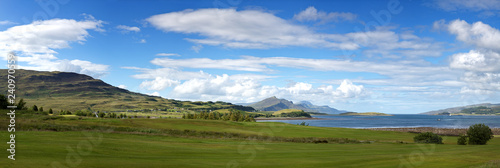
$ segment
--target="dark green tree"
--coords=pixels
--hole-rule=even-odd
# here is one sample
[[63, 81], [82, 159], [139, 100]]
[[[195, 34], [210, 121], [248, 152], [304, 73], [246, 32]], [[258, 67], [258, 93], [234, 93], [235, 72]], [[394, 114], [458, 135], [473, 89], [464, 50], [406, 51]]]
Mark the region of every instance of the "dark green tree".
[[16, 107], [17, 105], [17, 109], [25, 109], [26, 102], [23, 101], [25, 100], [21, 98], [17, 104]]
[[457, 144], [460, 145], [467, 145], [467, 143], [468, 137], [465, 135], [460, 135], [458, 139], [457, 140]]
[[424, 132], [426, 133], [421, 133], [414, 137], [414, 142], [417, 143], [428, 143], [443, 144], [442, 141], [442, 137], [438, 135], [431, 132]]
[[39, 111], [42, 112], [44, 111], [42, 106], [41, 108], [40, 106]]
[[53, 111], [50, 107], [49, 112], [49, 114], [53, 114]]
[[6, 109], [10, 104], [8, 101], [7, 97], [4, 95], [0, 94], [0, 108], [2, 109]]
[[32, 110], [34, 111], [38, 111], [38, 107], [35, 105], [33, 105]]
[[494, 137], [492, 132], [490, 128], [484, 124], [477, 124], [470, 126], [467, 132], [468, 140], [468, 144], [473, 145], [485, 145], [488, 141]]

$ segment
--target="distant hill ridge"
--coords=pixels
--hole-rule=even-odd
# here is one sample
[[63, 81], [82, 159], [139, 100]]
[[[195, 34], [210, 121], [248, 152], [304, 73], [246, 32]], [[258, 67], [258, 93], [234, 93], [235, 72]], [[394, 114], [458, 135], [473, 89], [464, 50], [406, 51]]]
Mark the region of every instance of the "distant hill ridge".
[[342, 112], [334, 108], [332, 108], [328, 106], [320, 106], [314, 105], [310, 102], [306, 101], [302, 101], [296, 104], [295, 104], [291, 101], [284, 99], [279, 99], [275, 96], [271, 97], [270, 97], [263, 100], [249, 105], [250, 106], [258, 110], [265, 111], [277, 111], [285, 109], [296, 109], [303, 110], [307, 112], [316, 112], [332, 114], [338, 114]]
[[478, 107], [486, 107], [491, 108], [496, 107], [500, 107], [500, 104], [484, 103], [480, 104], [478, 104], [463, 106], [461, 106], [449, 108], [438, 110], [431, 111], [427, 112], [421, 113], [420, 114], [434, 115], [442, 113], [447, 112], [452, 114], [459, 113], [463, 110], [466, 109]]

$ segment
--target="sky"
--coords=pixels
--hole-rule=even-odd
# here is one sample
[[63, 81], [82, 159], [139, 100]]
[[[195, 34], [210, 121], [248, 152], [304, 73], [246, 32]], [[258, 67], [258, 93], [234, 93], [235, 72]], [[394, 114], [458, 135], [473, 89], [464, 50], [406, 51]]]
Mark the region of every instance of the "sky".
[[18, 57], [18, 68], [45, 71], [61, 71], [81, 73], [100, 79], [112, 85], [132, 91], [172, 99], [196, 101], [224, 101], [234, 103], [251, 103], [273, 96], [290, 100], [294, 102], [309, 101], [317, 105], [327, 105], [337, 109], [361, 112], [381, 112], [397, 114], [409, 114], [478, 103], [500, 103], [500, 0], [453, 0], [431, 1], [398, 0], [362, 1], [300, 1], [228, 0], [184, 1], [134, 0], [30, 0], [0, 0], [0, 54], [5, 62], [9, 52], [14, 52]]

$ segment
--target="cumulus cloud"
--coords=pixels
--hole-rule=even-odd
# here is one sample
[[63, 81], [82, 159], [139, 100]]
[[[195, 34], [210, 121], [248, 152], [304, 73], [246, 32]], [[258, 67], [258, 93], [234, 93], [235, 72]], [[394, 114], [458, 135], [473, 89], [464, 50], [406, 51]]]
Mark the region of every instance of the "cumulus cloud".
[[134, 27], [123, 25], [119, 25], [115, 28], [122, 30], [121, 31], [126, 33], [134, 31], [132, 32], [140, 32], [140, 28], [138, 27]]
[[168, 79], [168, 78], [161, 77], [157, 77], [153, 80], [149, 81], [147, 80], [141, 83], [140, 86], [142, 88], [146, 88], [149, 90], [163, 90], [168, 87], [174, 86], [180, 84], [180, 82], [175, 80]]
[[467, 85], [463, 86], [460, 92], [463, 94], [472, 94], [481, 95], [498, 93], [500, 90], [500, 46], [500, 32], [498, 29], [494, 28], [487, 24], [481, 22], [477, 22], [470, 24], [465, 21], [457, 19], [446, 24], [441, 21], [438, 23], [442, 27], [447, 27], [447, 30], [452, 34], [456, 35], [457, 40], [473, 45], [476, 49], [471, 50], [467, 53], [456, 53], [450, 57], [450, 67], [456, 69], [465, 71], [460, 79]]
[[500, 32], [498, 29], [494, 28], [489, 25], [479, 21], [472, 24], [467, 23], [466, 21], [457, 19], [458, 20], [451, 21], [448, 25], [448, 31], [452, 34], [457, 35], [457, 40], [470, 44], [472, 44], [478, 47], [487, 49], [491, 49], [495, 50], [500, 51], [500, 36]]
[[354, 98], [360, 96], [364, 94], [364, 89], [363, 85], [355, 85], [350, 81], [348, 80], [344, 80], [341, 84], [336, 90], [336, 92], [333, 92], [333, 95], [337, 95], [344, 98]]
[[54, 19], [50, 20], [36, 21], [30, 24], [11, 27], [4, 31], [0, 31], [0, 51], [5, 60], [6, 53], [12, 51], [18, 53], [20, 63], [25, 61], [28, 65], [19, 65], [20, 68], [37, 70], [60, 71], [67, 71], [81, 73], [97, 77], [104, 75], [107, 71], [108, 65], [97, 64], [82, 60], [70, 60], [58, 59], [55, 55], [57, 49], [69, 48], [71, 43], [75, 42], [83, 44], [88, 36], [90, 36], [88, 30], [102, 31], [103, 21], [88, 17], [87, 20], [80, 21], [65, 19]]
[[324, 23], [334, 21], [334, 22], [344, 20], [351, 21], [356, 19], [358, 17], [355, 14], [346, 12], [332, 12], [328, 13], [323, 11], [318, 11], [315, 7], [311, 6], [306, 9], [298, 14], [294, 15], [294, 19], [302, 22], [305, 21], [319, 21], [320, 23]]
[[474, 50], [472, 50], [467, 53], [458, 53], [451, 56], [451, 58], [450, 67], [454, 68], [461, 69], [478, 72], [496, 72], [494, 71], [500, 72], [500, 54], [495, 52], [486, 50], [487, 51]]
[[260, 80], [251, 78], [237, 78], [224, 74], [223, 75], [202, 79], [190, 79], [175, 87], [171, 93], [173, 97], [197, 100], [217, 100], [243, 102], [254, 102], [272, 96], [286, 97], [287, 99], [298, 100], [312, 99], [324, 101], [337, 101], [341, 99], [346, 100], [354, 98], [359, 98], [367, 93], [362, 85], [355, 85], [351, 82], [347, 80], [343, 82], [340, 86], [335, 89], [332, 85], [316, 87], [309, 83], [301, 82], [293, 82], [289, 85], [285, 87], [280, 87], [268, 85], [263, 85]]

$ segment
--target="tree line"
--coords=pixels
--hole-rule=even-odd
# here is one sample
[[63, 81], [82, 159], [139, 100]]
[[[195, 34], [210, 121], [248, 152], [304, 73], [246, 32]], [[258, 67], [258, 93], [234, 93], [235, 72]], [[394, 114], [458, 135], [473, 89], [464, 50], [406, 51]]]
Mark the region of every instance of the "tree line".
[[242, 111], [233, 109], [229, 109], [229, 113], [209, 112], [201, 112], [198, 114], [185, 114], [181, 117], [184, 119], [195, 119], [214, 120], [232, 121], [241, 122], [255, 122], [255, 120], [253, 116], [248, 114], [243, 114]]

